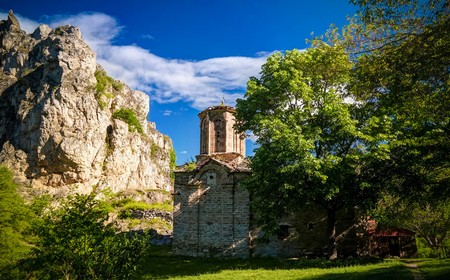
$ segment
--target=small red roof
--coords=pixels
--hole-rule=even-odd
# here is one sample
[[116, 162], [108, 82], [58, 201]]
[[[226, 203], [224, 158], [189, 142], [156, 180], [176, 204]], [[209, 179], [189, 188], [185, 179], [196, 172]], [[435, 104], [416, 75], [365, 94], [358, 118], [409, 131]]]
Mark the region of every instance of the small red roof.
[[367, 226], [368, 226], [367, 230], [369, 235], [372, 236], [380, 236], [378, 237], [385, 236], [414, 236], [415, 232], [406, 229], [398, 228], [392, 228], [380, 230], [377, 229], [377, 221], [376, 221], [372, 219], [367, 221]]
[[384, 230], [378, 230], [371, 234], [371, 236], [375, 236], [379, 237], [384, 236], [414, 236], [415, 234], [415, 232], [405, 229], [386, 229]]

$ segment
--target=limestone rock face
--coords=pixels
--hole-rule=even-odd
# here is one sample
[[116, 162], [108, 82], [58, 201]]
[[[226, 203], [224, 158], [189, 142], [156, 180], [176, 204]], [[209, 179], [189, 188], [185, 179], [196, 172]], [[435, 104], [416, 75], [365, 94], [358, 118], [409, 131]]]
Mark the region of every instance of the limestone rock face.
[[[95, 185], [118, 192], [127, 189], [158, 189], [171, 191], [170, 160], [171, 140], [156, 130], [153, 124], [146, 122], [149, 109], [149, 98], [145, 93], [131, 90], [127, 85], [109, 78], [101, 67], [97, 65], [95, 54], [83, 40], [78, 28], [71, 26], [64, 26], [53, 29], [45, 25], [39, 26], [31, 35], [21, 30], [18, 22], [11, 11], [7, 19], [0, 22], [0, 163], [9, 166], [20, 180], [36, 189], [41, 189], [46, 192], [63, 195], [68, 189], [76, 189], [81, 192], [88, 192]], [[122, 109], [132, 110], [142, 127], [142, 132], [133, 131], [126, 122], [114, 117], [114, 112]]]

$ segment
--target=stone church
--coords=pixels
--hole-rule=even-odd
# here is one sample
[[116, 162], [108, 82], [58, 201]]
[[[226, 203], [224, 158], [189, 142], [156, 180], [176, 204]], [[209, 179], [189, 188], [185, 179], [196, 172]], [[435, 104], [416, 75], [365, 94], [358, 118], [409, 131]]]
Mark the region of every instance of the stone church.
[[250, 224], [249, 193], [239, 185], [242, 179], [251, 174], [245, 156], [245, 140], [244, 135], [236, 133], [233, 127], [235, 123], [234, 108], [223, 105], [208, 108], [200, 113], [200, 153], [197, 157], [196, 165], [194, 170], [180, 170], [175, 173], [174, 195], [173, 248], [174, 253], [179, 255], [200, 256], [245, 257], [250, 256], [250, 238], [249, 234]]
[[[173, 252], [177, 255], [208, 257], [233, 257], [246, 258], [251, 256], [278, 257], [325, 256], [327, 244], [326, 228], [327, 220], [326, 211], [310, 206], [306, 211], [280, 221], [278, 234], [261, 240], [263, 234], [259, 228], [252, 223], [252, 215], [250, 207], [251, 195], [241, 184], [242, 180], [251, 174], [249, 163], [245, 157], [245, 136], [234, 131], [235, 117], [235, 108], [223, 105], [210, 107], [200, 113], [200, 154], [196, 158], [195, 165], [183, 165], [175, 173], [173, 229]], [[353, 210], [345, 209], [338, 213], [336, 231], [338, 251], [340, 256], [369, 255], [369, 236], [364, 226], [359, 226]]]

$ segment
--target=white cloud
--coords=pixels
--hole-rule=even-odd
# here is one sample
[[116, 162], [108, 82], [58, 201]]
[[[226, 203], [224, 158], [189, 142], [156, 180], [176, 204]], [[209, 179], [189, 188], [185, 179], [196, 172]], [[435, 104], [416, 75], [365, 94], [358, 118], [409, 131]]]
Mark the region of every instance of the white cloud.
[[150, 93], [153, 100], [161, 103], [176, 102], [182, 100], [191, 104], [194, 108], [202, 109], [211, 105], [219, 104], [223, 95], [230, 105], [234, 105], [235, 100], [243, 95], [248, 78], [258, 74], [261, 66], [265, 61], [267, 57], [231, 57], [215, 58], [199, 61], [191, 61], [171, 59], [166, 59], [155, 55], [144, 49], [137, 46], [116, 46], [112, 45], [97, 52], [99, 64], [100, 62], [112, 77], [123, 80], [132, 87]]
[[172, 110], [164, 110], [162, 114], [164, 116], [171, 116], [173, 112]]
[[91, 13], [82, 13], [75, 15], [66, 16], [62, 15], [51, 16], [47, 16], [48, 24], [53, 28], [64, 25], [71, 25], [79, 27], [82, 33], [83, 37], [94, 50], [99, 55], [103, 48], [107, 49], [112, 46], [112, 40], [122, 31], [123, 27], [118, 25], [117, 21], [111, 16], [101, 13], [89, 12]]
[[251, 131], [246, 131], [246, 138], [252, 142], [255, 143], [258, 141], [258, 137]]
[[144, 34], [140, 36], [142, 37], [140, 38], [147, 39], [151, 39], [151, 40], [155, 39], [152, 35], [148, 34]]
[[[175, 59], [167, 59], [156, 55], [147, 50], [135, 45], [115, 45], [113, 40], [123, 29], [113, 17], [102, 13], [83, 13], [75, 15], [60, 15], [47, 17], [45, 23], [53, 27], [69, 24], [79, 27], [84, 38], [97, 54], [97, 62], [103, 66], [110, 76], [123, 81], [133, 88], [146, 92], [154, 100], [160, 103], [168, 103], [180, 101], [185, 101], [195, 108], [200, 109], [219, 104], [224, 96], [228, 105], [234, 105], [236, 99], [243, 96], [248, 78], [259, 74], [261, 65], [265, 62], [269, 53], [259, 53], [254, 57], [241, 57], [235, 56], [214, 58], [198, 61], [191, 61]], [[38, 23], [17, 15], [23, 27], [27, 26], [27, 32], [32, 32]], [[0, 14], [4, 19], [7, 14]]]
[[188, 152], [184, 150], [179, 153], [181, 154], [187, 154]]

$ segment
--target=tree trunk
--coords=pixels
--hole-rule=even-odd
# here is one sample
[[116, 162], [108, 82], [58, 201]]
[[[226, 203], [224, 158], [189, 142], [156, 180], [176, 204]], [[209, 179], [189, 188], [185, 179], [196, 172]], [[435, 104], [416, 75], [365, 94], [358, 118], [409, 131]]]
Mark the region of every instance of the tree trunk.
[[327, 233], [328, 241], [327, 252], [327, 256], [329, 260], [333, 260], [337, 258], [337, 254], [336, 233], [336, 211], [334, 207], [328, 207], [327, 210]]

